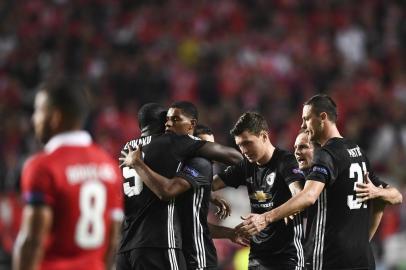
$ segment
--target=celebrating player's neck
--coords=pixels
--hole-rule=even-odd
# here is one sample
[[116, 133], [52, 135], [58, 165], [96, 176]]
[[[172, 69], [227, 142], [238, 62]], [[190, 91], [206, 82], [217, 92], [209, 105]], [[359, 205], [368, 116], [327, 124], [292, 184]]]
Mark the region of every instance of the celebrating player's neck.
[[327, 122], [325, 128], [324, 128], [322, 136], [319, 138], [318, 143], [323, 146], [327, 141], [333, 138], [342, 138], [341, 134], [339, 132], [337, 127], [335, 123], [329, 122]]
[[263, 156], [256, 161], [257, 165], [262, 166], [268, 163], [271, 159], [273, 155], [275, 148], [269, 140], [266, 144], [266, 146], [265, 151]]
[[153, 135], [157, 135], [165, 133], [164, 132], [164, 126], [161, 124], [163, 123], [160, 123], [156, 125], [153, 124], [147, 125], [141, 128], [141, 137]]
[[60, 121], [60, 122], [52, 127], [51, 128], [51, 136], [53, 136], [58, 135], [58, 134], [67, 132], [76, 131], [82, 130], [82, 123], [78, 121]]

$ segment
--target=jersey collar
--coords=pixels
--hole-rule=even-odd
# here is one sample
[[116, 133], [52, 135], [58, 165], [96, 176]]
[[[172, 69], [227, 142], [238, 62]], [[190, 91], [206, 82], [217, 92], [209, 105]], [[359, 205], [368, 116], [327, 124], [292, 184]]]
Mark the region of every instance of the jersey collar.
[[73, 131], [60, 133], [52, 137], [45, 146], [44, 148], [45, 152], [49, 153], [54, 151], [60, 147], [63, 146], [87, 146], [89, 145], [93, 142], [89, 133], [81, 130], [82, 131]]

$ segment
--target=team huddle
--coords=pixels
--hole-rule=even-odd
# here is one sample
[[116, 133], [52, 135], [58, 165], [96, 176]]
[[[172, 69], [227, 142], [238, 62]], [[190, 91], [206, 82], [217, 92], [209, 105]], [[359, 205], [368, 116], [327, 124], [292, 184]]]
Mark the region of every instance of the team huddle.
[[[44, 85], [36, 96], [33, 120], [36, 136], [45, 144], [44, 151], [31, 158], [24, 167], [22, 178], [22, 191], [25, 204], [20, 231], [13, 253], [13, 269], [116, 269], [121, 270], [140, 269], [218, 269], [217, 257], [212, 238], [226, 238], [238, 244], [250, 246], [249, 270], [288, 269], [376, 269], [370, 243], [379, 223], [385, 205], [402, 203], [402, 195], [375, 175], [363, 150], [354, 142], [341, 136], [336, 125], [337, 109], [333, 100], [325, 95], [315, 95], [304, 103], [302, 115], [302, 124], [294, 145], [294, 153], [273, 145], [270, 140], [268, 124], [261, 114], [247, 111], [239, 117], [230, 132], [239, 150], [207, 140], [197, 131], [199, 116], [196, 107], [188, 101], [175, 102], [167, 108], [153, 102], [142, 106], [137, 114], [142, 137], [135, 138], [124, 145], [119, 158], [119, 165], [93, 142], [89, 134], [81, 129], [87, 107], [82, 89], [65, 83]], [[212, 192], [224, 188], [246, 186], [252, 211], [234, 229], [207, 222], [210, 202], [227, 209], [225, 202], [213, 196]], [[213, 161], [229, 166], [217, 173], [213, 173]]]

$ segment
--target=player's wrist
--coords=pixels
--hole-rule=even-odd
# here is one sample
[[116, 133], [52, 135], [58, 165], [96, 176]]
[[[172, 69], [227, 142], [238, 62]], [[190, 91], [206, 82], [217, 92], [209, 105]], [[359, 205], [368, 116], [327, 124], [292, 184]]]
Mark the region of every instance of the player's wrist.
[[226, 236], [227, 234], [227, 238], [233, 242], [235, 242], [235, 240], [237, 236], [238, 235], [236, 230], [232, 228], [228, 228], [227, 231]]
[[377, 199], [384, 200], [385, 200], [387, 193], [386, 195], [386, 190], [383, 188], [378, 188], [377, 197]]
[[264, 215], [264, 218], [266, 226], [267, 226], [273, 222], [272, 216], [272, 212], [270, 212], [262, 214]]
[[[227, 240], [233, 241], [235, 238], [236, 234], [237, 234], [235, 229], [232, 228], [215, 225], [216, 235], [216, 236], [218, 236], [213, 238], [218, 238], [229, 239]], [[215, 226], [213, 225], [212, 225], [213, 227]]]

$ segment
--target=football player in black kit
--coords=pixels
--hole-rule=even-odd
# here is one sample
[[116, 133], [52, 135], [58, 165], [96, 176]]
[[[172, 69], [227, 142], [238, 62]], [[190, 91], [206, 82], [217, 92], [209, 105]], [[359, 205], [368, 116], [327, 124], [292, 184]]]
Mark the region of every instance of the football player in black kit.
[[[356, 192], [361, 201], [372, 200], [372, 209], [371, 222], [369, 232], [369, 240], [372, 239], [378, 227], [383, 214], [384, 207], [387, 205], [392, 205], [402, 203], [402, 194], [395, 188], [390, 186], [383, 182], [381, 182], [381, 186], [377, 187], [373, 185], [373, 184], [366, 173], [364, 176], [364, 183], [361, 184], [357, 183]], [[319, 147], [316, 142], [311, 142], [309, 136], [305, 130], [301, 130], [296, 139], [294, 145], [294, 153], [299, 165], [299, 169], [303, 171], [305, 175], [310, 172], [313, 156], [314, 148]], [[370, 249], [370, 255], [369, 269], [375, 269], [375, 264], [372, 252]]]
[[371, 201], [360, 202], [356, 193], [357, 186], [363, 183], [364, 175], [369, 171], [369, 176], [375, 186], [379, 186], [380, 182], [372, 172], [364, 152], [353, 142], [341, 136], [336, 126], [337, 114], [336, 106], [333, 100], [325, 95], [315, 95], [304, 104], [302, 116], [302, 127], [309, 135], [311, 140], [319, 143], [321, 147], [315, 149], [312, 164], [306, 179], [304, 189], [283, 205], [260, 215], [251, 215], [239, 226], [241, 230], [253, 235], [258, 233], [267, 226], [285, 217], [302, 211], [308, 207], [308, 233], [304, 247], [305, 251], [306, 269], [369, 269], [369, 252], [370, 214]]
[[[237, 187], [243, 185], [247, 187], [252, 213], [261, 214], [282, 204], [302, 189], [304, 179], [293, 154], [272, 145], [269, 138], [267, 124], [262, 115], [254, 112], [246, 112], [239, 119], [231, 131], [237, 145], [245, 157], [239, 164], [229, 167], [223, 172], [215, 176], [213, 183], [213, 190], [217, 190], [226, 186]], [[266, 227], [258, 234], [253, 237], [250, 244], [249, 269], [255, 270], [270, 269], [303, 269], [304, 264], [302, 242], [304, 234], [302, 227], [301, 215], [296, 215], [293, 220], [286, 223], [282, 220]]]
[[[122, 233], [122, 238], [117, 257], [117, 269], [158, 269], [167, 270], [172, 269], [186, 269], [182, 248], [181, 229], [178, 209], [175, 205], [174, 199], [167, 201], [161, 201], [148, 187], [144, 186], [139, 176], [135, 170], [126, 166], [122, 166], [123, 175], [125, 179], [123, 184], [125, 197], [125, 218]], [[201, 156], [227, 163], [235, 163], [241, 159], [240, 153], [234, 149], [217, 144], [203, 141], [195, 140], [189, 136], [180, 136], [173, 133], [163, 134], [166, 109], [155, 103], [150, 103], [143, 106], [138, 113], [138, 118], [142, 132], [141, 137], [127, 143], [122, 152], [126, 154], [127, 149], [142, 144], [145, 155], [143, 160], [155, 170], [166, 177], [173, 177], [182, 161], [187, 158], [195, 156]]]
[[[234, 229], [213, 225], [207, 223], [208, 206], [210, 198], [212, 175], [212, 170], [211, 163], [205, 158], [197, 157], [186, 160], [179, 168], [175, 177], [169, 179], [155, 172], [144, 163], [141, 157], [141, 147], [134, 152], [130, 150], [124, 161], [124, 163], [136, 169], [141, 178], [145, 183], [160, 199], [167, 200], [177, 196], [177, 205], [180, 215], [182, 229], [183, 251], [186, 261], [187, 269], [217, 269], [217, 260], [216, 251], [210, 233], [217, 238], [227, 238], [242, 245], [246, 244], [246, 240], [236, 234]], [[192, 134], [198, 118], [197, 110], [193, 104], [189, 102], [178, 102], [171, 105], [168, 111], [167, 117], [166, 128], [167, 132], [175, 132], [179, 134]]]
[[[211, 196], [211, 203], [217, 206], [217, 212], [214, 214], [220, 219], [225, 219], [229, 216], [231, 215], [231, 208], [229, 204], [225, 200], [218, 196], [214, 193], [212, 193]], [[200, 124], [199, 124], [195, 127], [194, 132], [194, 136], [198, 137], [203, 140], [214, 142], [215, 142], [214, 134], [210, 128], [204, 125]], [[227, 167], [227, 165], [216, 162], [215, 162], [211, 165], [213, 165], [213, 173], [214, 175], [223, 170]], [[215, 238], [224, 238], [219, 236], [217, 237], [213, 237]], [[243, 239], [248, 241], [249, 241], [248, 238], [247, 239]], [[211, 231], [212, 235], [213, 236], [213, 231], [212, 233]]]

